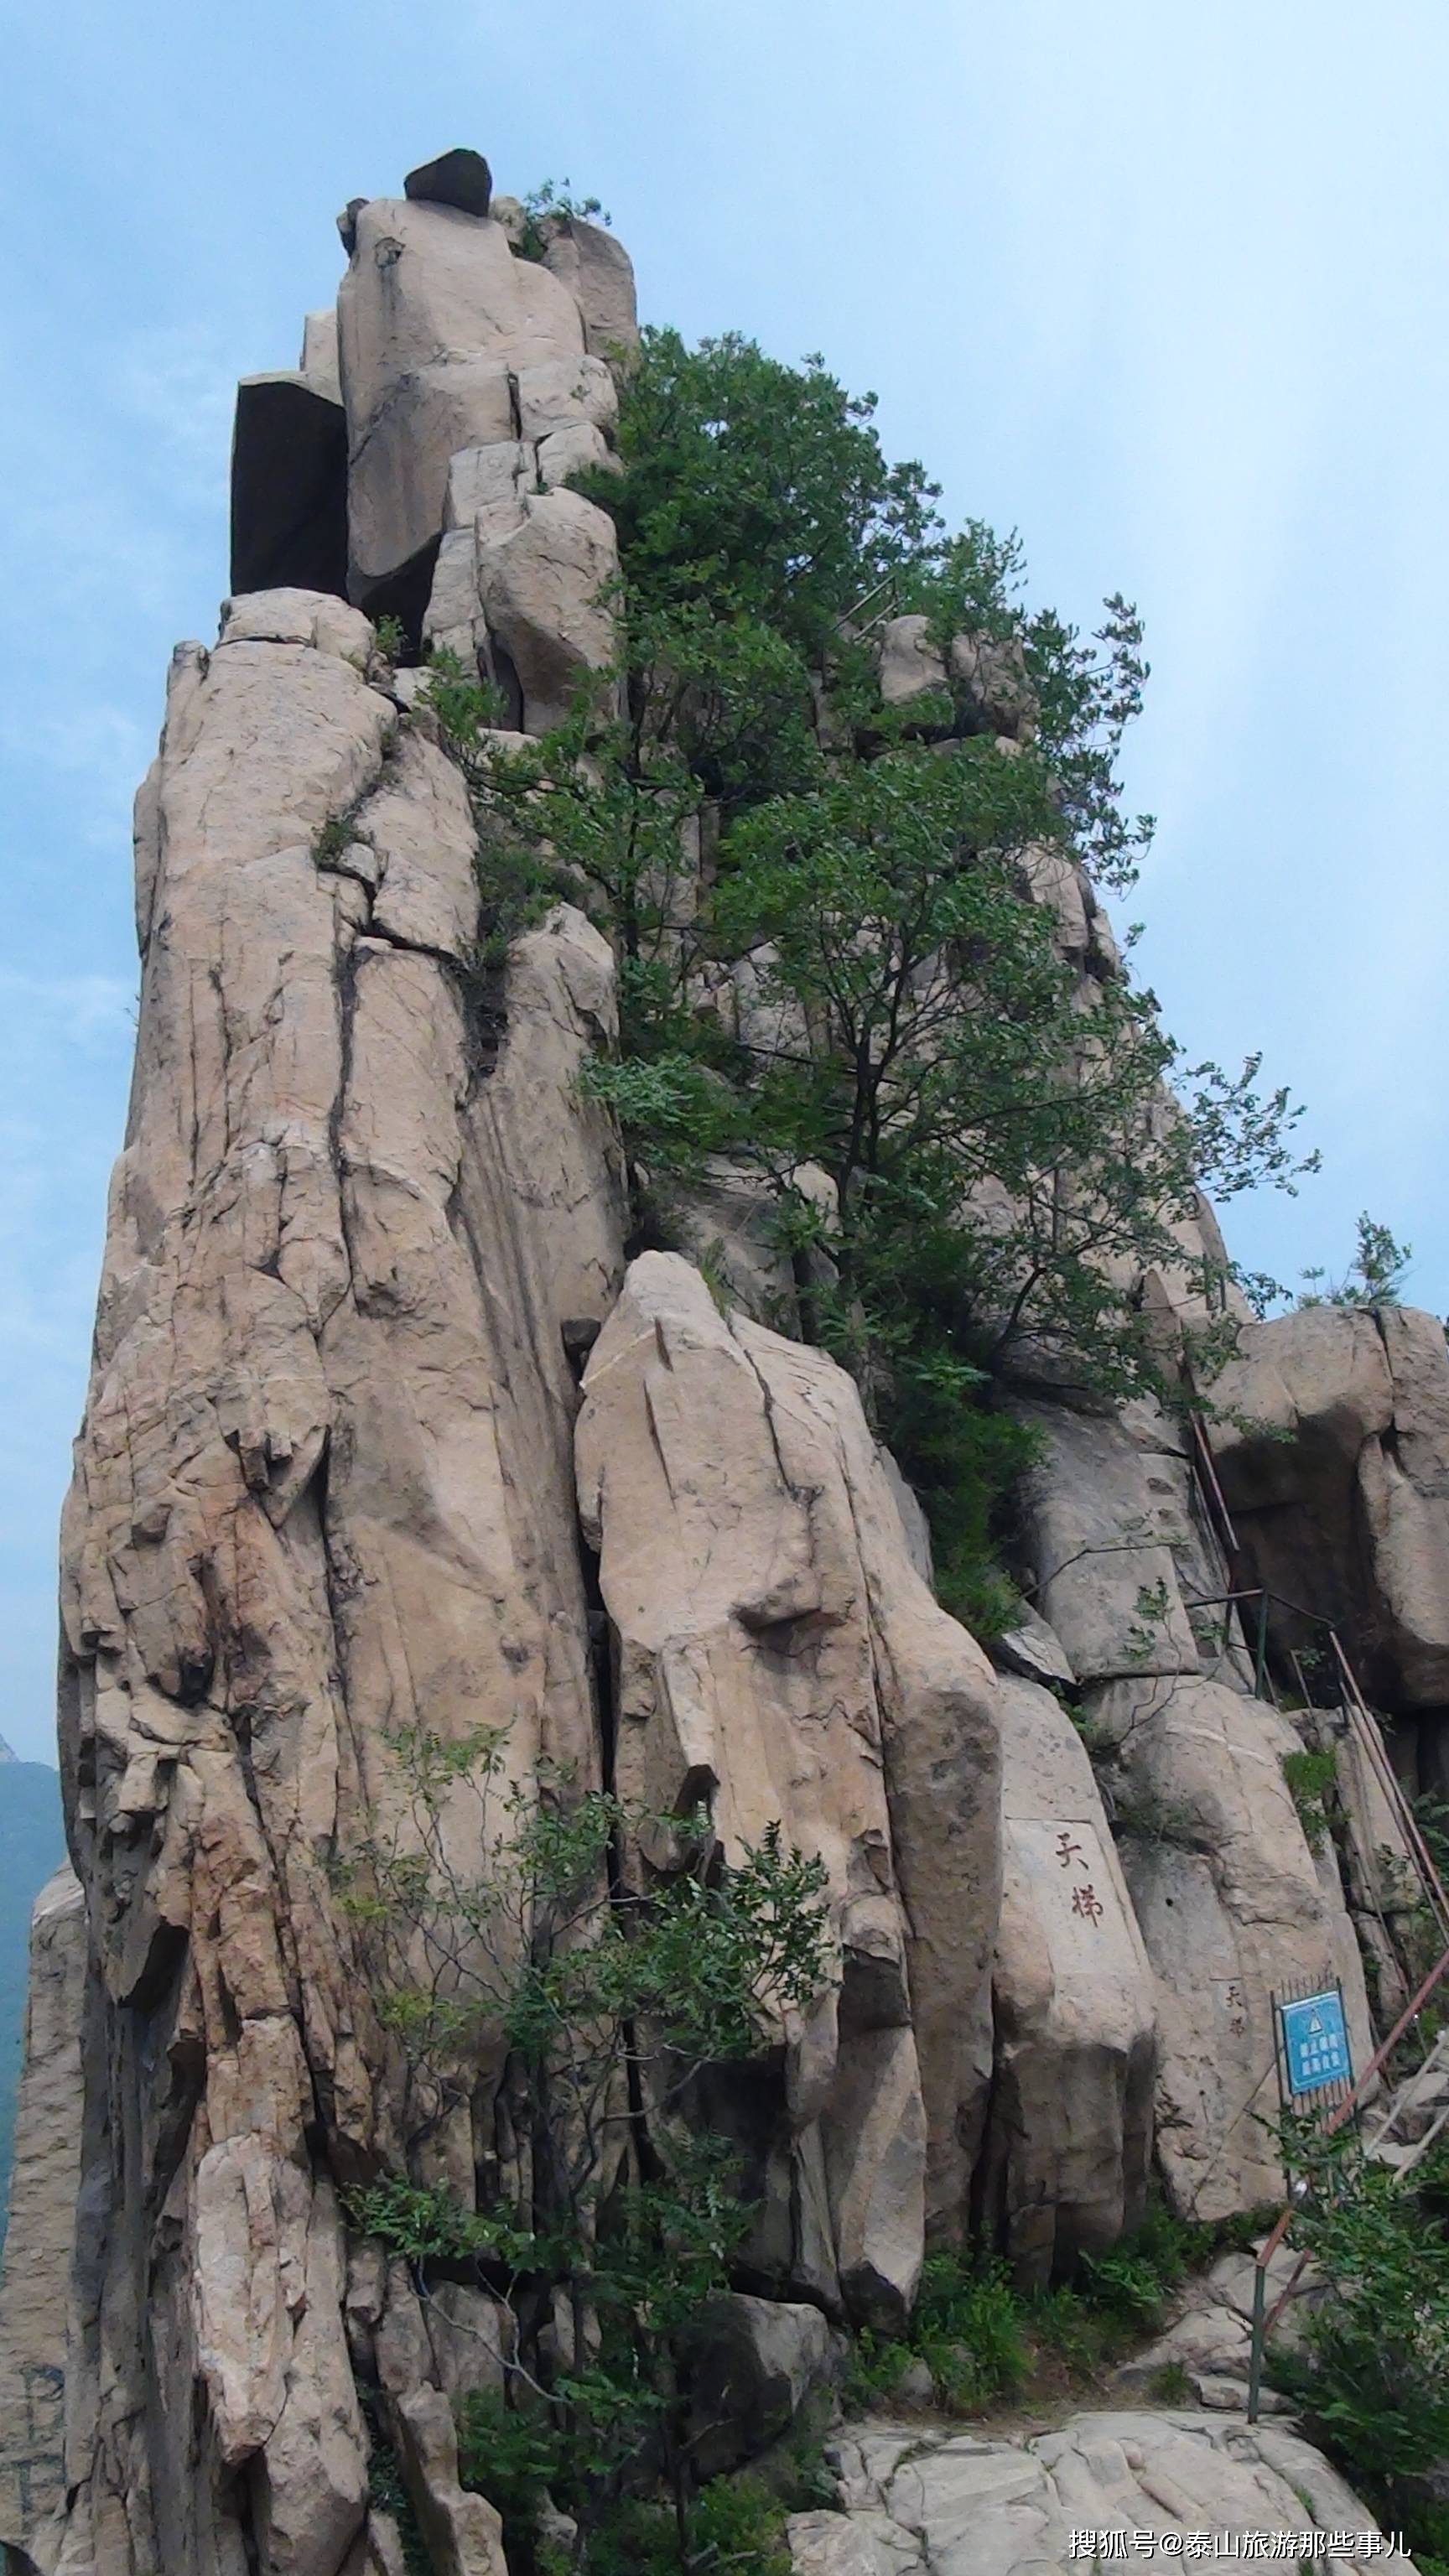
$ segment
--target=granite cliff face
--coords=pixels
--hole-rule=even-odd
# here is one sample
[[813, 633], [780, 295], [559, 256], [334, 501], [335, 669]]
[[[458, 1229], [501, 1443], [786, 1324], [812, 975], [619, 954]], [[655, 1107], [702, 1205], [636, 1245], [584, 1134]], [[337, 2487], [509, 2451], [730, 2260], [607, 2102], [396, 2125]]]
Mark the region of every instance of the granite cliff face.
[[[242, 386], [235, 457], [234, 586], [215, 646], [178, 649], [159, 756], [137, 800], [136, 880], [143, 983], [131, 1115], [112, 1190], [92, 1380], [64, 1528], [61, 1747], [74, 1874], [42, 1897], [0, 2350], [26, 2429], [0, 2436], [0, 2538], [46, 2576], [395, 2576], [399, 2539], [368, 2475], [381, 2427], [439, 2569], [502, 2576], [498, 2516], [459, 2484], [452, 2400], [500, 2372], [491, 2303], [459, 2282], [432, 2300], [345, 2224], [346, 2192], [387, 2170], [450, 2183], [471, 2207], [513, 2155], [498, 2065], [426, 2120], [340, 1890], [379, 1813], [408, 1830], [396, 1745], [415, 1731], [450, 1747], [496, 1726], [524, 1808], [555, 1771], [657, 1810], [705, 1804], [721, 1868], [775, 1824], [824, 1866], [832, 1965], [825, 1990], [730, 2112], [762, 2201], [728, 2335], [798, 2394], [842, 2323], [899, 2323], [930, 2240], [984, 2226], [1028, 2279], [1045, 2280], [1140, 2216], [1154, 2156], [1180, 2209], [1210, 2217], [1272, 2199], [1278, 2183], [1254, 2112], [1273, 2082], [1272, 1991], [1341, 1975], [1361, 2057], [1371, 2042], [1356, 1927], [1384, 1909], [1307, 1838], [1282, 1767], [1301, 1738], [1262, 1698], [1229, 1591], [1256, 1577], [1345, 1621], [1386, 1706], [1412, 1716], [1415, 1777], [1435, 1777], [1449, 1653], [1443, 1620], [1449, 1356], [1428, 1317], [1303, 1317], [1246, 1331], [1238, 1410], [1291, 1430], [1289, 1443], [1218, 1435], [1240, 1552], [1231, 1567], [1185, 1435], [1154, 1410], [1072, 1410], [1044, 1380], [1021, 1397], [1042, 1434], [1022, 1527], [1034, 1611], [987, 1655], [934, 1601], [919, 1512], [835, 1362], [759, 1320], [763, 1249], [744, 1176], [720, 1170], [706, 1215], [740, 1293], [717, 1300], [683, 1253], [626, 1254], [627, 1181], [617, 1132], [577, 1077], [615, 1025], [615, 959], [585, 914], [561, 905], [520, 940], [480, 1008], [473, 816], [418, 674], [379, 650], [375, 619], [394, 616], [495, 680], [520, 733], [540, 734], [612, 651], [613, 522], [563, 479], [605, 461], [635, 320], [629, 261], [607, 232], [560, 217], [533, 243], [474, 155], [449, 154], [394, 199], [350, 207], [338, 315], [309, 317], [302, 367]], [[1120, 971], [1086, 877], [1044, 852], [1032, 886], [1083, 979]], [[939, 677], [922, 619], [895, 618], [879, 638], [886, 698], [906, 708]], [[963, 636], [957, 672], [1007, 739], [1026, 721], [1017, 677]], [[1215, 1230], [1206, 1206], [1180, 1269], [1140, 1283], [1169, 1335]], [[462, 1785], [444, 1824], [460, 1868], [484, 1854]], [[1395, 1832], [1364, 1812], [1365, 1869]]]

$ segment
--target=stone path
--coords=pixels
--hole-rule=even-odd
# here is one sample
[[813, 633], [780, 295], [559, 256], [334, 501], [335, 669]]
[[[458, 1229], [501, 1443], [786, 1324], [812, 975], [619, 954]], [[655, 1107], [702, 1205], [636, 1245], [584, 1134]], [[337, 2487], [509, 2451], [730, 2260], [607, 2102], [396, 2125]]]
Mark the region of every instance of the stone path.
[[1414, 2576], [1410, 2559], [1388, 2545], [1367, 2511], [1316, 2449], [1283, 2425], [1199, 2412], [1123, 2410], [1082, 2412], [1051, 2432], [1009, 2439], [879, 2421], [845, 2426], [826, 2452], [839, 2480], [839, 2509], [792, 2516], [788, 2530], [795, 2576], [1046, 2576], [1059, 2569], [1119, 2565], [1148, 2570], [1188, 2559], [1326, 2564], [1348, 2576]]

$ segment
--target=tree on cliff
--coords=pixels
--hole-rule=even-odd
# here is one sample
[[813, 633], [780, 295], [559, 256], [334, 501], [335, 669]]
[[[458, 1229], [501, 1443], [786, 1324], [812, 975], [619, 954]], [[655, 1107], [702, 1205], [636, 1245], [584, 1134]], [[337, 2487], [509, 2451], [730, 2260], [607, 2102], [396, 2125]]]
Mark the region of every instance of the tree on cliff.
[[[455, 702], [453, 735], [477, 769], [481, 885], [502, 926], [516, 918], [520, 880], [585, 895], [619, 954], [621, 1047], [591, 1078], [620, 1114], [642, 1174], [639, 1240], [670, 1240], [672, 1198], [723, 1154], [774, 1192], [778, 1234], [810, 1281], [803, 1322], [857, 1374], [871, 1412], [932, 1510], [942, 1598], [981, 1633], [1005, 1615], [988, 1527], [1028, 1448], [1000, 1393], [1042, 1373], [1092, 1396], [1180, 1395], [1181, 1380], [1140, 1282], [1151, 1269], [1181, 1279], [1205, 1200], [1300, 1175], [1288, 1094], [1260, 1089], [1257, 1056], [1236, 1075], [1187, 1062], [1097, 932], [1070, 958], [1054, 933], [1083, 883], [1130, 885], [1152, 825], [1123, 811], [1117, 753], [1147, 677], [1136, 615], [1116, 598], [1093, 639], [1019, 605], [1020, 551], [975, 523], [948, 540], [919, 466], [887, 466], [865, 400], [852, 400], [815, 359], [789, 369], [733, 336], [689, 350], [674, 332], [654, 332], [624, 388], [618, 440], [627, 471], [587, 482], [616, 518], [623, 570], [616, 716], [592, 699], [535, 750], [478, 760]], [[1197, 1263], [1193, 1371], [1201, 1388], [1232, 1338], [1226, 1291], [1241, 1275], [1218, 1253]], [[936, 684], [902, 704], [883, 697], [876, 631], [884, 615], [913, 617]], [[833, 1206], [799, 1177], [825, 1173]]]

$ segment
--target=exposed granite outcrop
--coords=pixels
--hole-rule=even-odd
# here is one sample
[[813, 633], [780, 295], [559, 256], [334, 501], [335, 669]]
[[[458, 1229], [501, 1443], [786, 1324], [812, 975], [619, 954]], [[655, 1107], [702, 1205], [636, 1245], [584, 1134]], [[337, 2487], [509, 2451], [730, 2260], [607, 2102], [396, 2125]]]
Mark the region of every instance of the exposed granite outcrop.
[[[486, 2196], [510, 2158], [495, 2062], [463, 2100], [428, 2087], [385, 2022], [343, 1886], [379, 1815], [410, 1832], [398, 1743], [412, 1729], [456, 1747], [495, 1726], [525, 1805], [549, 1771], [662, 1814], [705, 1805], [721, 1868], [775, 1825], [826, 1868], [833, 1971], [814, 2008], [778, 2027], [748, 2081], [692, 2105], [741, 2144], [760, 2213], [718, 2347], [720, 2462], [775, 2434], [804, 2390], [838, 2373], [838, 2321], [900, 2324], [928, 2245], [979, 2225], [1036, 2282], [1113, 2241], [1142, 2211], [1153, 2145], [1176, 2206], [1208, 2217], [1271, 2197], [1278, 2180], [1252, 2113], [1271, 2074], [1270, 1994], [1290, 1981], [1342, 1975], [1359, 2056], [1370, 2046], [1364, 1982], [1334, 1855], [1311, 1849], [1282, 1768], [1301, 1737], [1259, 1699], [1185, 1434], [1152, 1406], [1088, 1410], [1026, 1352], [1020, 1408], [1040, 1433], [1020, 1537], [1033, 1604], [988, 1660], [931, 1596], [929, 1531], [839, 1366], [785, 1333], [809, 1295], [766, 1224], [757, 1174], [720, 1159], [683, 1209], [681, 1252], [626, 1257], [627, 1182], [618, 1134], [578, 1077], [615, 1031], [614, 957], [584, 914], [561, 905], [498, 961], [480, 957], [475, 813], [414, 671], [377, 650], [384, 611], [503, 691], [513, 743], [542, 732], [613, 665], [614, 525], [568, 478], [612, 461], [619, 381], [638, 333], [628, 255], [600, 226], [497, 198], [479, 155], [453, 151], [347, 215], [339, 317], [309, 316], [302, 368], [243, 388], [235, 482], [238, 582], [215, 648], [180, 647], [135, 839], [142, 990], [131, 1113], [112, 1191], [92, 1378], [64, 1531], [62, 1755], [78, 1886], [42, 1901], [27, 2098], [61, 2143], [21, 2153], [0, 2326], [0, 2371], [66, 2369], [65, 2428], [26, 2492], [0, 2449], [0, 2505], [48, 2576], [397, 2576], [402, 2546], [372, 2471], [388, 2445], [435, 2565], [455, 2576], [502, 2576], [498, 2516], [460, 2483], [454, 2402], [504, 2373], [508, 2324], [473, 2283], [431, 2297], [346, 2225], [349, 2187], [396, 2170]], [[1449, 1696], [1449, 1364], [1432, 1319], [1393, 1312], [1248, 1326], [1213, 1438], [1244, 1546], [1260, 1577], [1349, 1623], [1388, 1703], [1426, 1729]], [[1087, 2417], [1031, 2444], [936, 2443], [920, 2460], [842, 2452], [850, 2514], [800, 2517], [791, 2544], [809, 2576], [1022, 2565], [1073, 2520], [1272, 2518], [1293, 2486], [1339, 2518], [1344, 2496], [1305, 2446], [1188, 2417]], [[907, 728], [1031, 741], [1036, 711], [1013, 653], [900, 616], [879, 632], [881, 689]], [[1084, 995], [1121, 966], [1085, 871], [1041, 848], [1020, 869]], [[1135, 1290], [1172, 1350], [1222, 1244], [1206, 1203]], [[1386, 1915], [1381, 1792], [1358, 1785], [1346, 1891], [1361, 1919]], [[695, 996], [739, 1036], [768, 1013], [755, 961]], [[460, 1790], [443, 1823], [460, 1868], [487, 1857], [477, 1806]], [[62, 2212], [74, 2202], [70, 2348], [62, 2350]], [[830, 1272], [828, 1182], [797, 1173], [827, 1219], [812, 1259]], [[659, 1857], [620, 1838], [625, 1877]]]

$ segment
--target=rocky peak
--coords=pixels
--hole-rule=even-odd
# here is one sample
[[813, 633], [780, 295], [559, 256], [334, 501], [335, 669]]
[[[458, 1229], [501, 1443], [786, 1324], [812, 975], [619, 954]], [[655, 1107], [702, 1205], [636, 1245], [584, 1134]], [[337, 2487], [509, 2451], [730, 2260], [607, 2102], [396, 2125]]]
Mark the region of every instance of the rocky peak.
[[[496, 962], [481, 955], [474, 807], [390, 619], [503, 691], [515, 744], [544, 733], [614, 656], [614, 523], [567, 478], [609, 463], [636, 318], [631, 265], [610, 233], [562, 210], [534, 237], [479, 155], [457, 148], [347, 211], [337, 312], [307, 317], [301, 364], [240, 387], [233, 466], [233, 584], [216, 642], [178, 648], [159, 751], [136, 804], [137, 923], [143, 970], [131, 1119], [113, 1183], [90, 1388], [63, 1530], [61, 1748], [75, 1867], [41, 1897], [0, 2365], [25, 2429], [0, 2447], [0, 2534], [24, 2566], [108, 2576], [395, 2576], [398, 2495], [447, 2576], [504, 2576], [499, 2516], [460, 2474], [456, 2404], [517, 2368], [516, 2327], [476, 2263], [437, 2282], [356, 2225], [354, 2193], [388, 2176], [447, 2192], [470, 2219], [537, 2187], [496, 2029], [459, 2080], [418, 2071], [372, 1968], [358, 1883], [384, 1839], [416, 1868], [435, 1847], [464, 1884], [510, 1856], [478, 1820], [481, 1744], [521, 1837], [560, 1783], [659, 1821], [703, 1810], [720, 1881], [775, 1830], [818, 1869], [829, 1971], [693, 2108], [743, 2159], [755, 2214], [699, 2369], [720, 2459], [759, 2447], [836, 2362], [841, 2331], [905, 2321], [927, 2249], [982, 2230], [1030, 2283], [1112, 2246], [1143, 2212], [1153, 2160], [1181, 2213], [1240, 2213], [1277, 2187], [1253, 2108], [1271, 2068], [1274, 1992], [1340, 1977], [1360, 2058], [1371, 2028], [1355, 1927], [1383, 1909], [1308, 1836], [1282, 1767], [1300, 1738], [1263, 1699], [1232, 1602], [1245, 1568], [1351, 1629], [1384, 1696], [1434, 1729], [1449, 1692], [1449, 1365], [1426, 1317], [1306, 1317], [1246, 1331], [1231, 1403], [1292, 1440], [1213, 1433], [1242, 1552], [1231, 1563], [1190, 1436], [1150, 1405], [1085, 1410], [1028, 1360], [1019, 1401], [1037, 1436], [1020, 1543], [1034, 1602], [989, 1659], [933, 1596], [923, 1516], [836, 1361], [781, 1329], [809, 1295], [727, 1161], [708, 1173], [675, 1249], [632, 1257], [620, 1135], [580, 1075], [618, 1024], [613, 950], [582, 910], [558, 903]], [[1035, 2531], [1113, 2499], [1222, 2492], [1275, 2511], [1301, 2448], [1122, 2418], [999, 2449], [841, 2444], [838, 2468], [892, 2564], [963, 2568], [958, 2532], [1013, 2497]], [[1036, 721], [1019, 656], [900, 616], [875, 639], [886, 705], [1021, 748]], [[1022, 871], [1082, 992], [1120, 970], [1085, 871], [1044, 849]], [[1190, 1309], [1217, 1231], [1206, 1203], [1140, 1289], [1168, 1334]], [[827, 2514], [791, 2535], [801, 2570], [865, 2566]], [[626, 1890], [667, 1876], [670, 1854], [620, 1830], [609, 1864]], [[736, 1036], [769, 1004], [743, 967], [711, 1000]], [[404, 1757], [422, 1743], [443, 1765], [426, 1844]], [[618, 2170], [677, 2111], [637, 2093]], [[829, 1216], [826, 1175], [804, 1167], [800, 1190]]]

